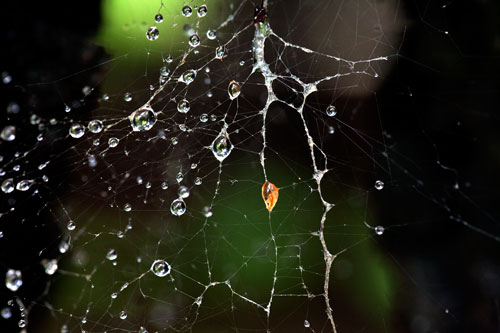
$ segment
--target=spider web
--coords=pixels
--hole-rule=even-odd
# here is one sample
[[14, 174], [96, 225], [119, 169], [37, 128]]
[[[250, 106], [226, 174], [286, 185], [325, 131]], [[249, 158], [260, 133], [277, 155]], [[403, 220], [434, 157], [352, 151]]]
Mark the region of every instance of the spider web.
[[[113, 13], [113, 1], [103, 5], [103, 25], [97, 39], [104, 49], [86, 41], [79, 52], [85, 66], [63, 73], [37, 77], [33, 84], [16, 82], [16, 75], [4, 71], [2, 79], [29, 107], [10, 103], [2, 133], [2, 237], [37, 253], [4, 260], [6, 276], [4, 322], [26, 331], [97, 332], [215, 331], [322, 332], [407, 330], [406, 326], [393, 318], [396, 305], [408, 296], [401, 290], [407, 285], [425, 292], [428, 301], [443, 314], [448, 314], [448, 307], [418, 280], [416, 273], [379, 240], [410, 236], [415, 228], [423, 231], [435, 219], [466, 227], [468, 233], [498, 242], [498, 222], [482, 208], [476, 209], [495, 223], [469, 222], [459, 207], [464, 200], [469, 208], [479, 207], [460, 188], [458, 171], [442, 162], [438, 146], [421, 126], [394, 126], [384, 117], [393, 115], [391, 99], [406, 98], [411, 105], [412, 90], [399, 81], [396, 88], [382, 86], [405, 56], [400, 53], [408, 26], [403, 5], [399, 1], [346, 1], [254, 2], [250, 1], [158, 2], [143, 4], [147, 17]], [[279, 187], [279, 197], [271, 212], [267, 210], [260, 193], [266, 180]], [[429, 139], [422, 156], [409, 155], [404, 148], [419, 138]], [[54, 115], [32, 99], [44, 97], [61, 108]], [[418, 16], [437, 35], [445, 37], [449, 33], [428, 22], [426, 14]], [[412, 320], [412, 331], [418, 331], [428, 323], [422, 316]], [[439, 182], [426, 171], [429, 159], [439, 171]], [[125, 4], [131, 13], [140, 8], [132, 2]]]

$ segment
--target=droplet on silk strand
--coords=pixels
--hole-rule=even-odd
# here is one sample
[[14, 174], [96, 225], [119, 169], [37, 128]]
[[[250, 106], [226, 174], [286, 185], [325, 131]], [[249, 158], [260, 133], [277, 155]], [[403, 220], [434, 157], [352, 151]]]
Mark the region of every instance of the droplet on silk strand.
[[262, 189], [262, 197], [264, 201], [269, 212], [271, 212], [277, 202], [279, 194], [279, 188], [277, 187], [273, 184], [268, 181], [267, 181], [263, 184]]

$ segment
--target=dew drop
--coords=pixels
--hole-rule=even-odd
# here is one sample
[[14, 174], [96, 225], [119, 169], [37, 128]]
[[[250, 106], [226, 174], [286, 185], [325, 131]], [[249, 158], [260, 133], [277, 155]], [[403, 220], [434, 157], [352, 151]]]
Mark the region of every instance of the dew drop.
[[207, 7], [206, 5], [202, 5], [198, 8], [197, 15], [198, 13], [198, 17], [202, 17], [206, 16], [206, 15], [208, 11]]
[[109, 147], [113, 148], [117, 146], [119, 142], [119, 139], [115, 137], [111, 137], [108, 141], [108, 143]]
[[182, 113], [187, 113], [190, 109], [190, 103], [185, 99], [183, 99], [179, 101], [177, 105], [177, 110]]
[[166, 77], [170, 74], [170, 70], [166, 67], [168, 66], [164, 66], [160, 68], [160, 74], [162, 77]]
[[37, 114], [32, 114], [30, 118], [30, 124], [32, 125], [36, 125], [40, 124], [41, 120], [40, 116], [36, 115]]
[[220, 59], [221, 59], [225, 56], [226, 50], [224, 46], [220, 46], [216, 48], [215, 53], [215, 58]]
[[202, 183], [202, 178], [198, 177], [196, 177], [194, 181], [194, 184], [197, 185], [201, 185]]
[[205, 113], [204, 113], [200, 115], [200, 121], [204, 123], [208, 121], [208, 115]]
[[380, 180], [377, 180], [375, 183], [375, 189], [380, 190], [382, 190], [384, 187], [384, 182]]
[[203, 215], [207, 218], [211, 217], [213, 214], [213, 213], [210, 207], [208, 206], [204, 206], [206, 207], [203, 207], [202, 211]]
[[5, 281], [6, 287], [12, 291], [16, 291], [21, 287], [23, 283], [22, 279], [22, 275], [21, 271], [12, 269], [9, 269], [6, 274], [6, 278]]
[[188, 85], [189, 84], [194, 81], [194, 80], [196, 76], [196, 72], [193, 70], [188, 70], [184, 72], [179, 79], [179, 81], [183, 82]]
[[0, 133], [0, 138], [4, 140], [5, 141], [13, 141], [16, 137], [16, 127], [11, 125], [7, 126], [5, 126]]
[[153, 127], [157, 120], [156, 114], [153, 110], [149, 105], [146, 105], [133, 112], [129, 117], [133, 131], [148, 131]]
[[173, 201], [170, 208], [171, 213], [175, 216], [180, 216], [184, 214], [186, 210], [186, 205], [183, 199], [182, 198], [178, 198]]
[[2, 318], [7, 319], [11, 318], [12, 314], [11, 309], [7, 307], [4, 307], [1, 311], [0, 313], [2, 317]]
[[233, 146], [225, 129], [223, 129], [219, 135], [213, 142], [211, 148], [212, 152], [217, 159], [221, 162], [230, 154], [233, 148]]
[[69, 244], [66, 242], [62, 241], [59, 245], [59, 247], [58, 248], [60, 253], [62, 253], [62, 254], [67, 252], [69, 248]]
[[163, 18], [162, 14], [159, 13], [155, 15], [154, 19], [156, 23], [159, 23], [163, 22]]
[[71, 231], [74, 230], [75, 230], [76, 227], [76, 223], [74, 221], [70, 220], [67, 224], [67, 229]]
[[106, 259], [110, 260], [111, 261], [116, 260], [117, 258], [117, 254], [115, 249], [109, 249], [106, 254]]
[[4, 193], [9, 193], [13, 192], [15, 188], [13, 179], [11, 178], [7, 178], [9, 179], [5, 179], [2, 183], [1, 188]]
[[118, 293], [117, 292], [113, 292], [111, 295], [112, 300], [113, 299], [116, 299], [118, 295]]
[[126, 203], [124, 206], [124, 211], [129, 212], [132, 210], [131, 204], [130, 203]]
[[71, 107], [69, 105], [65, 105], [65, 112], [67, 112], [67, 113], [71, 111]]
[[183, 7], [181, 12], [183, 16], [188, 17], [190, 17], [192, 14], [192, 8], [189, 6], [187, 5]]
[[88, 127], [89, 131], [93, 133], [99, 133], [101, 132], [103, 128], [103, 124], [102, 121], [98, 120], [93, 120], [89, 122]]
[[228, 86], [228, 93], [231, 100], [235, 99], [236, 98], [240, 95], [241, 89], [239, 83], [233, 80], [233, 81], [230, 82]]
[[184, 186], [180, 186], [178, 192], [179, 197], [184, 199], [185, 198], [189, 197], [190, 193], [188, 187]]
[[120, 319], [125, 320], [127, 317], [127, 313], [125, 311], [121, 311], [119, 315]]
[[26, 325], [26, 323], [24, 319], [22, 319], [18, 321], [18, 327], [20, 328], [24, 328]]
[[86, 128], [82, 125], [78, 123], [73, 123], [75, 124], [72, 124], [69, 130], [69, 133], [71, 137], [76, 138], [80, 138], [84, 135], [85, 129]]
[[335, 106], [331, 105], [329, 105], [326, 110], [327, 115], [331, 117], [335, 116], [337, 114], [337, 110]]
[[43, 259], [41, 262], [41, 263], [47, 275], [52, 275], [57, 271], [58, 267], [58, 261], [55, 259], [50, 260], [48, 259]]
[[308, 328], [309, 326], [310, 328], [310, 324], [308, 320], [305, 320], [304, 323], [304, 327]]
[[216, 37], [216, 31], [212, 29], [211, 29], [207, 31], [206, 35], [209, 40], [214, 40]]
[[164, 190], [168, 189], [168, 185], [167, 182], [162, 182], [161, 184], [161, 188]]
[[335, 132], [335, 130], [333, 126], [329, 126], [328, 131], [329, 134], [334, 134]]
[[6, 84], [10, 83], [12, 80], [12, 76], [7, 72], [2, 72], [1, 76], [2, 80], [3, 83]]
[[157, 276], [160, 277], [164, 277], [170, 273], [171, 269], [170, 265], [164, 260], [157, 260], [153, 262], [153, 263], [150, 270]]
[[148, 40], [152, 41], [156, 40], [159, 36], [159, 31], [157, 27], [155, 26], [151, 26], [146, 32], [146, 36]]
[[32, 184], [32, 181], [28, 180], [21, 180], [21, 181], [17, 183], [16, 188], [19, 191], [28, 191]]
[[385, 230], [383, 226], [376, 226], [374, 229], [376, 234], [378, 235], [382, 235], [383, 234]]
[[194, 34], [189, 37], [189, 45], [192, 47], [196, 47], [200, 45], [200, 39], [198, 35], [196, 34]]

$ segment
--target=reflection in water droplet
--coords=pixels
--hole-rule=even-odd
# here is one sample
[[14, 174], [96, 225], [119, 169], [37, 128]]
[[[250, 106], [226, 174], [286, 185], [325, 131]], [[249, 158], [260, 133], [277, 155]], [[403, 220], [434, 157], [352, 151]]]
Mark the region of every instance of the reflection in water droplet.
[[211, 148], [212, 152], [217, 159], [221, 162], [230, 154], [233, 148], [233, 146], [225, 129], [223, 129], [219, 135], [213, 142]]
[[228, 93], [231, 100], [235, 99], [236, 98], [240, 95], [240, 91], [241, 91], [239, 83], [233, 80], [233, 81], [230, 82], [228, 86]]
[[74, 138], [80, 138], [84, 135], [85, 129], [86, 128], [82, 125], [78, 123], [73, 123], [75, 124], [72, 124], [69, 130], [69, 134]]
[[163, 277], [169, 274], [171, 270], [171, 268], [169, 264], [164, 260], [158, 260], [154, 261], [151, 267], [151, 271], [157, 276], [159, 277]]
[[146, 32], [146, 36], [148, 40], [152, 41], [156, 40], [159, 36], [159, 31], [157, 27], [155, 26], [151, 26]]
[[153, 110], [149, 105], [146, 105], [133, 112], [129, 117], [133, 131], [148, 131], [153, 127], [157, 120], [156, 114]]
[[180, 216], [184, 214], [186, 210], [186, 205], [184, 201], [182, 198], [178, 198], [173, 201], [170, 208], [171, 213], [175, 216]]
[[17, 291], [22, 285], [23, 284], [21, 271], [12, 269], [9, 269], [6, 274], [5, 283], [6, 287], [12, 291]]

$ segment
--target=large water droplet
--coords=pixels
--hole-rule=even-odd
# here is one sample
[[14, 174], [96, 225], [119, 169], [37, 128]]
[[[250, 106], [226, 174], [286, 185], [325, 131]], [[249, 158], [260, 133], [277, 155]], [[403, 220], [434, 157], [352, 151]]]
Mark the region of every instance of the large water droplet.
[[189, 102], [185, 99], [183, 99], [179, 101], [177, 105], [177, 110], [182, 113], [186, 113], [190, 110], [190, 106]]
[[206, 5], [201, 5], [198, 9], [198, 17], [202, 17], [206, 16], [206, 15], [208, 11], [208, 10]]
[[193, 70], [188, 70], [184, 72], [179, 79], [179, 81], [183, 82], [188, 85], [189, 84], [194, 81], [194, 80], [196, 76], [196, 72]]
[[164, 277], [170, 273], [171, 269], [170, 265], [164, 260], [157, 260], [155, 261], [154, 261], [151, 267], [151, 271], [157, 276], [160, 277]]
[[329, 105], [326, 110], [327, 115], [331, 117], [335, 116], [337, 114], [337, 110], [335, 106], [333, 105]]
[[12, 291], [16, 291], [21, 287], [23, 283], [22, 279], [22, 275], [21, 271], [12, 269], [9, 269], [6, 274], [6, 278], [5, 281], [6, 287]]
[[73, 123], [75, 124], [72, 124], [69, 130], [69, 133], [71, 137], [76, 138], [80, 138], [84, 135], [85, 129], [86, 128], [82, 125], [78, 123]]
[[153, 110], [149, 105], [146, 105], [133, 112], [129, 117], [133, 131], [148, 131], [153, 127], [157, 120], [156, 114]]
[[46, 259], [42, 259], [41, 263], [47, 275], [52, 275], [57, 271], [58, 267], [58, 261], [55, 259], [50, 260]]
[[217, 159], [221, 162], [230, 154], [233, 148], [233, 146], [225, 129], [223, 129], [219, 135], [213, 142], [211, 148], [212, 152]]
[[231, 100], [235, 99], [236, 98], [240, 95], [240, 91], [241, 91], [239, 83], [233, 80], [233, 81], [230, 82], [228, 86], [228, 93]]
[[180, 216], [184, 214], [186, 210], [186, 205], [183, 199], [182, 198], [178, 198], [173, 201], [170, 208], [171, 213], [175, 216]]
[[183, 7], [181, 13], [182, 11], [182, 15], [186, 17], [190, 17], [192, 14], [192, 8], [188, 5], [187, 5]]
[[5, 179], [2, 183], [1, 188], [4, 193], [9, 193], [13, 192], [15, 188], [13, 179], [11, 178], [7, 178], [9, 179]]
[[196, 34], [194, 34], [189, 37], [189, 45], [192, 47], [196, 47], [200, 45], [200, 39], [198, 35]]
[[159, 23], [163, 22], [163, 18], [162, 14], [159, 13], [155, 15], [154, 19], [156, 23]]
[[89, 122], [88, 127], [89, 131], [93, 133], [97, 133], [101, 132], [103, 128], [103, 124], [102, 121], [98, 120], [93, 120]]
[[146, 32], [146, 36], [148, 40], [152, 41], [156, 40], [159, 36], [159, 31], [157, 27], [155, 26], [151, 26]]

